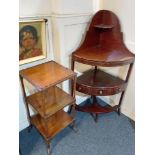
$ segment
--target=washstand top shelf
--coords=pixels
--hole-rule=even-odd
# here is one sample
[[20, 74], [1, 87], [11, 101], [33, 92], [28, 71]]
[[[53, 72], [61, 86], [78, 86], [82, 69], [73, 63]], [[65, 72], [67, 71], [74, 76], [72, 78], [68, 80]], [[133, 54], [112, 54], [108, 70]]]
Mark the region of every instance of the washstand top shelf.
[[102, 29], [111, 29], [115, 26], [111, 24], [98, 24], [93, 26], [95, 27], [93, 28]]
[[110, 67], [126, 65], [130, 64], [134, 62], [134, 54], [131, 52], [129, 50], [124, 43], [123, 38], [123, 34], [121, 30], [120, 23], [117, 17], [113, 12], [106, 10], [101, 10], [96, 13], [92, 19], [88, 30], [86, 33], [84, 41], [78, 49], [72, 53], [72, 57], [73, 61], [75, 61], [86, 64], [94, 66], [99, 66]]

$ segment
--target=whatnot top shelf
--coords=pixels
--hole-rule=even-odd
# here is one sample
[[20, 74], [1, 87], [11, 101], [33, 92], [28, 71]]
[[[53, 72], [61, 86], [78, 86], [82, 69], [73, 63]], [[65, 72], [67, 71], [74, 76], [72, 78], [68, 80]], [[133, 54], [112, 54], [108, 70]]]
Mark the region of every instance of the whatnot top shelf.
[[49, 117], [54, 114], [58, 111], [62, 109], [66, 106], [74, 103], [75, 101], [75, 100], [72, 96], [65, 92], [63, 90], [56, 86], [53, 86], [43, 91], [39, 92], [36, 93], [27, 97], [27, 102], [41, 115], [44, 119]]
[[[72, 117], [62, 110], [59, 111], [54, 115], [48, 119], [47, 120], [43, 119], [40, 115], [36, 115], [31, 118], [31, 121], [34, 126], [38, 129], [41, 134], [47, 141], [54, 137], [54, 136], [66, 127], [71, 124], [74, 120]], [[45, 127], [49, 126], [48, 127], [48, 128]]]
[[20, 75], [30, 83], [39, 91], [45, 90], [46, 89], [50, 87], [58, 84], [66, 80], [70, 79], [74, 76], [76, 76], [76, 73], [75, 73], [71, 70], [67, 68], [66, 68], [59, 64], [53, 61], [51, 61], [29, 68], [25, 69], [20, 71]]

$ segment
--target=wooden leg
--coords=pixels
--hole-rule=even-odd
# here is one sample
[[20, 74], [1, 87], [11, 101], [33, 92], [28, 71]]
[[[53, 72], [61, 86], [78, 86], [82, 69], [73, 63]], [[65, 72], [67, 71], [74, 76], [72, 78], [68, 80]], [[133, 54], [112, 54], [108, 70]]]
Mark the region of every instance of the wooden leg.
[[[120, 110], [121, 105], [124, 95], [125, 91], [123, 91], [121, 95], [120, 100], [119, 102], [117, 112], [119, 116], [121, 113], [121, 108]], [[130, 77], [133, 66], [133, 63], [131, 63], [129, 67], [127, 75], [125, 80], [126, 82], [127, 83], [128, 83], [129, 77]]]
[[118, 115], [120, 116], [120, 106], [117, 110]]
[[52, 153], [50, 145], [50, 141], [46, 141], [47, 145], [47, 155], [52, 155]]
[[76, 104], [72, 105], [71, 113], [73, 117], [74, 119], [76, 115], [76, 111], [75, 106], [77, 105], [74, 105]]
[[124, 96], [125, 91], [123, 91], [121, 95], [120, 100], [119, 102], [117, 112], [119, 116], [121, 112], [120, 111], [121, 104]]
[[95, 114], [95, 121], [97, 124], [98, 120], [98, 114]]
[[[92, 98], [92, 103], [94, 107], [94, 108], [99, 106], [98, 102], [97, 101], [96, 96], [91, 96]], [[99, 114], [95, 113], [90, 114], [93, 116], [95, 122], [97, 123], [98, 121], [98, 115]], [[95, 68], [96, 68], [96, 67], [95, 66]]]
[[78, 128], [76, 126], [75, 119], [72, 124], [69, 126], [77, 133], [78, 132]]
[[[73, 118], [75, 119], [76, 112], [75, 105], [75, 104], [71, 106], [71, 111], [70, 111], [72, 115]], [[78, 128], [76, 126], [75, 120], [74, 120], [72, 124], [69, 126], [76, 132], [78, 132]]]
[[33, 125], [31, 123], [28, 128], [28, 133], [30, 133], [32, 129]]
[[94, 113], [90, 113], [90, 114], [93, 118], [96, 123], [98, 122], [98, 114]]
[[68, 113], [70, 114], [72, 110], [73, 106], [72, 104], [70, 107], [69, 105]]
[[[75, 95], [74, 93], [76, 93], [74, 92], [75, 91], [75, 83], [76, 83], [76, 81], [75, 78], [71, 80], [70, 85], [71, 86], [71, 89], [70, 90], [71, 90], [71, 94], [73, 96]], [[74, 71], [75, 62], [73, 61], [73, 59], [71, 60], [71, 70]], [[74, 95], [73, 94], [74, 94]]]

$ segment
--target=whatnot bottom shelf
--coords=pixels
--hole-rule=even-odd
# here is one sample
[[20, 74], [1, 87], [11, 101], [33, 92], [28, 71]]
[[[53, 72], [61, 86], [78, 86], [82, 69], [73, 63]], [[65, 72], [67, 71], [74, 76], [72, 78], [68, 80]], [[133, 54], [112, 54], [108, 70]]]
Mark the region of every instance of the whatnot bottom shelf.
[[[54, 137], [54, 136], [62, 130], [73, 122], [73, 118], [67, 113], [62, 110], [59, 111], [55, 114], [47, 119], [43, 119], [39, 114], [36, 115], [31, 118], [31, 123], [38, 129], [41, 134], [47, 141]], [[48, 131], [47, 129], [48, 127]]]

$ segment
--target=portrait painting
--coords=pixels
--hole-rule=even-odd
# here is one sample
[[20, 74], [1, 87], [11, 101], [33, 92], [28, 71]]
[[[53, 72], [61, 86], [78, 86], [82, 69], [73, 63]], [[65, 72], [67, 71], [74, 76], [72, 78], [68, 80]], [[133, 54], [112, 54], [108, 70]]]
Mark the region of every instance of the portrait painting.
[[45, 26], [46, 26], [45, 20], [35, 20], [33, 21], [25, 21], [19, 22], [19, 64], [21, 65], [27, 63], [28, 63], [42, 59], [46, 58], [46, 30]]

